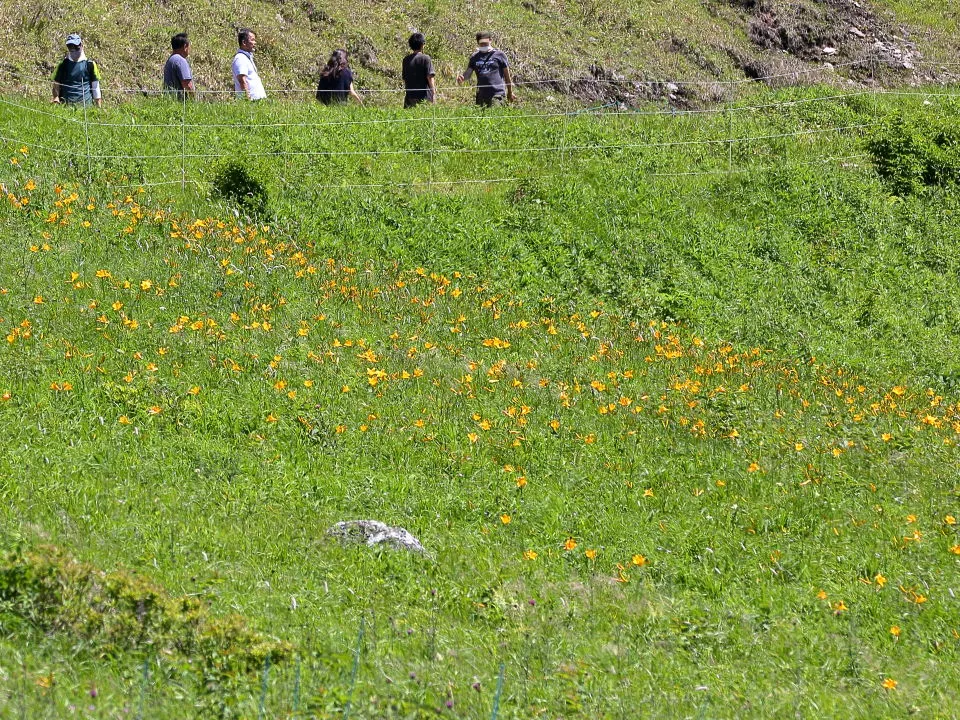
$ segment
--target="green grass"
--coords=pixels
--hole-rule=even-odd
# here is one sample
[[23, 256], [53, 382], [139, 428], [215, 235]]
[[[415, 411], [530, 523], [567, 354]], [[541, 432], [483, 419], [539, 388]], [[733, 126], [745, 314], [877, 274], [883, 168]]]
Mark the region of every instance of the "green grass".
[[878, 3], [894, 13], [905, 21], [920, 27], [927, 27], [948, 36], [958, 30], [958, 12], [956, 6], [946, 0], [935, 0], [931, 2], [918, 3], [907, 0], [889, 0], [883, 3]]
[[[3, 546], [57, 546], [96, 568], [147, 577], [169, 596], [200, 599], [213, 620], [238, 613], [254, 631], [292, 643], [292, 656], [269, 669], [263, 706], [267, 716], [354, 717], [490, 717], [503, 663], [499, 717], [778, 717], [788, 714], [951, 717], [960, 648], [957, 453], [957, 193], [952, 184], [894, 197], [864, 157], [865, 141], [900, 113], [920, 128], [953, 121], [959, 108], [951, 98], [867, 97], [826, 100], [827, 89], [770, 92], [771, 108], [698, 115], [589, 115], [531, 118], [513, 109], [477, 119], [469, 109], [398, 111], [287, 105], [189, 105], [186, 155], [233, 155], [267, 190], [265, 214], [254, 220], [208, 193], [226, 158], [180, 158], [182, 107], [135, 102], [82, 123], [82, 113], [42, 115], [43, 104], [0, 105], [6, 148], [0, 294], [0, 413], [7, 437], [0, 454]], [[98, 622], [128, 617], [104, 602], [83, 629], [62, 620], [77, 610], [28, 593], [7, 559], [0, 594], [0, 706], [8, 716], [136, 716], [142, 694], [146, 717], [256, 716], [261, 708], [262, 671], [233, 670], [206, 690], [195, 663], [164, 650], [165, 634], [129, 633], [120, 644]], [[369, 516], [410, 528], [431, 552], [427, 558], [341, 547], [324, 536], [334, 521]], [[330, 150], [352, 155], [263, 155]]]

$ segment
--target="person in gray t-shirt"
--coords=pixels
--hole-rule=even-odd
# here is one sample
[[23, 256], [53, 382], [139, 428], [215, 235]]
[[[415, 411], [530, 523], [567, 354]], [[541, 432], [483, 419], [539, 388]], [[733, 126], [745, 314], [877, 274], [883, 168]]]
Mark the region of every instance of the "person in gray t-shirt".
[[165, 92], [174, 93], [180, 98], [185, 97], [188, 93], [196, 98], [196, 91], [190, 66], [187, 60], [191, 47], [188, 37], [186, 33], [180, 33], [172, 37], [171, 44], [173, 52], [167, 60], [163, 69], [163, 80]]
[[478, 48], [470, 57], [466, 71], [458, 76], [457, 83], [461, 84], [473, 74], [477, 75], [476, 104], [487, 107], [501, 104], [504, 100], [515, 101], [513, 83], [506, 55], [501, 51], [492, 47], [490, 32], [478, 32], [476, 36]]

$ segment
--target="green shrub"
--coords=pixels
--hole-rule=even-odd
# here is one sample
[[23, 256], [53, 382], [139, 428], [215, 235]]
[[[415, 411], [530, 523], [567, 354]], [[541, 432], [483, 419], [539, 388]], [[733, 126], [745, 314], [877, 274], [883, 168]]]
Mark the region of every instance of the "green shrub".
[[60, 633], [88, 644], [101, 656], [114, 656], [127, 651], [149, 648], [152, 653], [162, 652], [182, 659], [202, 686], [208, 689], [228, 687], [260, 670], [268, 656], [273, 664], [288, 658], [293, 650], [289, 644], [268, 637], [249, 628], [245, 619], [235, 615], [215, 618], [201, 600], [191, 597], [172, 597], [150, 581], [124, 570], [107, 573], [79, 561], [56, 547], [43, 546], [34, 550], [14, 549], [0, 559], [0, 607], [47, 632]]
[[899, 115], [890, 122], [886, 123], [866, 144], [879, 174], [899, 196], [915, 194], [930, 186], [941, 186], [955, 182], [960, 174], [960, 134], [954, 127], [931, 124], [917, 125]]
[[259, 180], [241, 163], [234, 161], [224, 165], [216, 172], [213, 182], [213, 190], [217, 196], [234, 203], [247, 213], [255, 217], [262, 217], [267, 212], [268, 194], [264, 184]]

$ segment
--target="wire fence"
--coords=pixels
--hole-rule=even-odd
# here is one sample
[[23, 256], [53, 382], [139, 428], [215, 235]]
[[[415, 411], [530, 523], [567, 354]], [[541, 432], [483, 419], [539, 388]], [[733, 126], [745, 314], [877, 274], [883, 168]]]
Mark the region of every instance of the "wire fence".
[[[204, 185], [214, 165], [235, 160], [299, 164], [301, 178], [317, 178], [317, 163], [362, 181], [337, 183], [341, 189], [443, 187], [509, 183], [533, 176], [552, 177], [593, 155], [633, 154], [623, 158], [645, 177], [721, 176], [794, 166], [847, 163], [863, 158], [844, 138], [861, 136], [876, 127], [877, 116], [844, 118], [820, 124], [785, 119], [794, 109], [879, 101], [883, 97], [944, 99], [956, 96], [941, 84], [960, 78], [960, 61], [939, 57], [922, 58], [914, 45], [864, 41], [856, 47], [821, 48], [818, 61], [804, 62], [793, 56], [772, 58], [756, 72], [715, 68], [698, 76], [683, 76], [679, 53], [675, 69], [621, 76], [596, 68], [544, 73], [521, 64], [515, 67], [514, 86], [536, 100], [529, 107], [508, 111], [450, 110], [450, 105], [467, 105], [476, 88], [438, 77], [442, 106], [391, 116], [382, 109], [399, 105], [405, 87], [357, 87], [366, 104], [375, 106], [366, 117], [303, 117], [302, 109], [317, 91], [313, 87], [271, 88], [268, 77], [266, 103], [231, 102], [240, 97], [228, 81], [223, 87], [200, 87], [192, 99], [173, 100], [165, 112], [142, 118], [132, 98], [177, 97], [158, 88], [104, 84], [105, 92], [121, 100], [108, 112], [46, 108], [26, 100], [0, 95], [0, 141], [32, 147], [73, 171], [83, 167], [82, 180], [116, 188]], [[831, 88], [818, 96], [772, 101], [754, 99], [748, 89], [760, 86], [809, 86], [815, 83]], [[544, 133], [528, 133], [529, 142], [508, 142], [493, 130], [476, 132], [479, 126], [529, 123], [543, 123]], [[940, 83], [927, 88], [879, 89], [875, 77], [883, 70]], [[780, 141], [792, 139], [825, 145], [826, 138], [837, 138], [837, 147], [824, 147], [816, 157], [791, 157]], [[46, 91], [52, 78], [9, 69], [2, 84]], [[740, 126], [740, 120], [757, 113], [781, 113], [787, 126], [776, 132]], [[649, 138], [625, 126], [663, 118], [676, 125], [661, 138]], [[579, 126], [585, 116], [597, 124], [622, 123], [623, 133], [594, 138]], [[777, 13], [802, 19], [810, 8], [787, 0], [778, 5]], [[59, 125], [55, 139], [29, 132], [32, 119]], [[227, 120], [196, 109], [213, 105], [224, 106]], [[497, 165], [493, 171], [464, 173], [466, 164]], [[574, 92], [597, 98], [595, 105], [577, 106]], [[473, 124], [476, 137], [472, 143], [461, 137], [467, 124]], [[714, 101], [697, 108], [698, 99], [710, 96]], [[138, 145], [148, 150], [129, 152], [126, 147]], [[740, 156], [750, 152], [768, 162]], [[384, 75], [373, 82], [395, 83]], [[361, 162], [377, 162], [373, 170]]]
[[[580, 151], [594, 151], [598, 152], [648, 148], [665, 148], [741, 144], [759, 141], [859, 130], [875, 127], [877, 123], [856, 124], [761, 135], [733, 136], [725, 138], [635, 143], [588, 144], [555, 144], [539, 146], [470, 148], [466, 147], [438, 147], [427, 150], [407, 148], [389, 149], [311, 151], [281, 150], [269, 152], [244, 152], [246, 158], [324, 157], [377, 156], [439, 154], [474, 155], [500, 154], [557, 153]], [[237, 154], [230, 152], [208, 153], [132, 154], [102, 154], [34, 145], [57, 155], [75, 157], [85, 157], [91, 160], [171, 160], [179, 159], [204, 160], [234, 158]], [[3, 135], [2, 139], [15, 144], [27, 142]]]
[[[877, 66], [877, 58], [865, 55], [848, 61], [792, 69], [731, 79], [715, 78], [684, 78], [672, 75], [658, 76], [608, 77], [593, 73], [573, 73], [533, 79], [513, 79], [513, 86], [535, 90], [563, 89], [585, 84], [611, 88], [633, 89], [647, 87], [661, 88], [668, 85], [683, 87], [746, 86], [788, 80], [795, 84], [813, 77], [821, 80], [836, 76], [837, 71], [854, 68], [868, 71]], [[148, 96], [163, 96], [171, 93], [161, 88], [129, 87], [115, 85], [108, 88], [110, 93], [121, 95]], [[51, 77], [19, 72], [7, 79], [7, 83], [33, 84], [39, 87], [48, 86], [52, 81]], [[408, 89], [404, 87], [391, 87], [383, 88], [362, 87], [357, 90], [362, 97], [393, 96], [406, 93]], [[268, 88], [268, 95], [296, 98], [302, 96], [314, 97], [316, 88]], [[197, 88], [195, 92], [200, 97], [234, 97], [241, 94], [231, 88]], [[439, 92], [470, 96], [476, 89], [466, 82], [462, 85], [443, 85]], [[941, 67], [953, 66], [945, 63], [917, 61], [925, 65]], [[409, 88], [413, 90], [426, 90], [429, 88]]]
[[[608, 77], [601, 74], [585, 72], [530, 79], [514, 79], [513, 86], [539, 92], [559, 91], [577, 87], [594, 86], [611, 90], [651, 90], [651, 95], [662, 94], [664, 87], [689, 88], [736, 88], [761, 84], [801, 84], [813, 82], [835, 82], [845, 80], [840, 73], [846, 70], [857, 70], [871, 79], [878, 70], [891, 64], [869, 53], [841, 62], [825, 62], [821, 64], [734, 78], [713, 77], [708, 79], [683, 77], [679, 75], [620, 77]], [[947, 75], [938, 82], [955, 82], [960, 72], [960, 62], [938, 59], [932, 61], [914, 57], [910, 64], [916, 68], [936, 69]], [[159, 97], [170, 95], [170, 91], [161, 88], [127, 87], [117, 84], [106, 88], [108, 93], [121, 96]], [[49, 86], [53, 78], [18, 71], [5, 79], [7, 85], [34, 86], [40, 88]], [[234, 88], [196, 88], [195, 93], [199, 99], [214, 101], [242, 96]], [[361, 87], [356, 89], [364, 99], [375, 99], [379, 96], [389, 97], [407, 93], [408, 87]], [[277, 88], [268, 88], [268, 96], [295, 99], [314, 98], [316, 88]], [[475, 88], [467, 84], [445, 84], [437, 90], [442, 95], [461, 96], [466, 99], [474, 93]], [[426, 90], [429, 88], [409, 88], [413, 90]]]
[[[415, 115], [398, 118], [374, 118], [359, 120], [336, 120], [317, 122], [248, 122], [243, 124], [246, 129], [287, 128], [360, 127], [374, 125], [417, 124], [441, 123], [467, 120], [486, 121], [507, 119], [511, 121], [535, 119], [547, 119], [602, 114], [608, 117], [622, 117], [723, 115], [730, 112], [737, 113], [778, 108], [784, 108], [835, 101], [882, 94], [921, 95], [925, 97], [937, 97], [947, 93], [930, 93], [890, 91], [857, 90], [849, 92], [771, 103], [745, 104], [724, 104], [713, 107], [681, 109], [675, 108], [619, 109], [618, 103], [582, 107], [574, 110], [545, 111], [532, 113], [516, 112], [506, 115], [470, 113], [451, 116]], [[20, 110], [35, 115], [56, 118], [62, 122], [98, 127], [131, 128], [131, 123], [115, 123], [81, 119], [62, 112], [53, 112], [0, 97], [0, 105]], [[178, 122], [174, 123], [136, 123], [136, 129], [201, 129], [236, 128], [238, 123], [212, 123]]]
[[[858, 137], [878, 126], [878, 114], [830, 114], [840, 107], [876, 105], [888, 98], [928, 102], [956, 100], [957, 93], [945, 87], [894, 89], [855, 87], [801, 97], [739, 101], [735, 94], [724, 103], [700, 108], [679, 108], [668, 104], [629, 108], [618, 102], [578, 107], [572, 98], [562, 97], [559, 108], [481, 111], [427, 105], [410, 113], [368, 108], [317, 120], [304, 104], [203, 103], [186, 98], [147, 106], [124, 102], [109, 114], [87, 107], [49, 109], [25, 99], [0, 97], [0, 141], [44, 152], [51, 162], [82, 170], [82, 181], [119, 189], [181, 185], [182, 189], [207, 183], [211, 166], [234, 160], [300, 163], [303, 178], [315, 177], [316, 163], [340, 163], [341, 176], [358, 175], [345, 171], [367, 162], [357, 181], [336, 184], [343, 190], [491, 185], [565, 174], [571, 162], [588, 161], [593, 156], [632, 153], [638, 174], [653, 178], [731, 175], [797, 166], [832, 165], [863, 159], [864, 155], [841, 140]], [[782, 141], [820, 142], [832, 135], [838, 142], [815, 157], [792, 158]], [[766, 80], [789, 77], [795, 81], [824, 69], [815, 68], [767, 76]], [[481, 175], [463, 170], [478, 163], [496, 165], [502, 171]], [[528, 81], [536, 86], [576, 82], [575, 77]], [[736, 162], [743, 152], [767, 158], [769, 163]], [[828, 122], [792, 117], [793, 112], [815, 115], [822, 108]], [[517, 143], [503, 128], [526, 126], [525, 135]], [[371, 177], [370, 162], [380, 162], [385, 181]], [[644, 122], [663, 122], [659, 133], [647, 132]], [[759, 115], [777, 120], [761, 126], [748, 122]], [[56, 125], [54, 133], [33, 131], [43, 123]], [[123, 148], [140, 145], [148, 152], [129, 152]], [[598, 79], [614, 86], [628, 81]], [[736, 87], [755, 80], [727, 81]], [[694, 85], [701, 81], [676, 82], [676, 86]], [[294, 98], [303, 91], [288, 91]]]

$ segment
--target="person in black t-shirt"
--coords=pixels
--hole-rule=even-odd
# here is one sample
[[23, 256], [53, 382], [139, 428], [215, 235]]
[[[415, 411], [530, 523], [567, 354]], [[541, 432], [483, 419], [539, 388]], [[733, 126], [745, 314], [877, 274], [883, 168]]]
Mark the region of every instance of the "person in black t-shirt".
[[411, 35], [408, 41], [409, 46], [412, 52], [404, 57], [402, 64], [402, 73], [406, 92], [404, 102], [405, 108], [413, 107], [424, 101], [435, 103], [435, 74], [431, 57], [422, 52], [425, 44], [425, 38], [422, 33], [416, 32]]
[[355, 90], [353, 84], [354, 76], [348, 64], [348, 52], [343, 49], [337, 49], [331, 55], [325, 67], [321, 72], [316, 94], [317, 100], [328, 105], [332, 103], [344, 103], [348, 101], [349, 97], [353, 97], [359, 104], [363, 104], [362, 100]]

